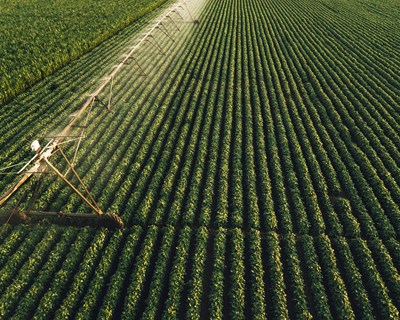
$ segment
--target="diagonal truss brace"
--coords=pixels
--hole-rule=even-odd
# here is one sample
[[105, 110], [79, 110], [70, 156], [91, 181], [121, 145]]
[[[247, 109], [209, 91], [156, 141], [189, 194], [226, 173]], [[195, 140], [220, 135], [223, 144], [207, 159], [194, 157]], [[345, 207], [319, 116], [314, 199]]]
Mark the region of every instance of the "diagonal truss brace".
[[68, 160], [67, 160], [70, 167], [72, 171], [78, 179], [81, 185], [89, 196], [90, 200], [67, 179], [65, 175], [64, 175], [46, 158], [44, 158], [45, 163], [55, 172], [57, 176], [67, 184], [85, 203], [89, 205], [94, 212], [100, 215], [104, 212], [101, 210], [91, 194], [87, 188], [83, 183], [81, 179], [69, 162]]

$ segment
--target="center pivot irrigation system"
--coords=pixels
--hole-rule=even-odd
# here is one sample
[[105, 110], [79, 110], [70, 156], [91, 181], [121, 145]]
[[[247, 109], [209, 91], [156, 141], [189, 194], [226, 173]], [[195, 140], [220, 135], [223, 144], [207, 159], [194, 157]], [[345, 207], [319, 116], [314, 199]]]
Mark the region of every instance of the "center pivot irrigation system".
[[[133, 47], [129, 51], [120, 63], [113, 68], [111, 72], [88, 98], [82, 106], [72, 117], [68, 124], [58, 133], [51, 137], [45, 146], [41, 147], [39, 141], [36, 140], [30, 145], [35, 154], [29, 161], [0, 169], [0, 175], [16, 175], [21, 177], [0, 196], [0, 208], [6, 204], [20, 190], [21, 196], [12, 209], [7, 210], [7, 222], [11, 220], [18, 222], [25, 221], [32, 217], [40, 218], [45, 217], [62, 217], [85, 219], [94, 219], [98, 225], [114, 228], [123, 228], [124, 224], [122, 220], [117, 214], [112, 212], [104, 213], [75, 169], [74, 166], [84, 134], [89, 122], [89, 117], [94, 105], [98, 103], [110, 110], [113, 93], [113, 83], [117, 74], [130, 60], [134, 61], [139, 68], [142, 76], [147, 76], [134, 56], [137, 51], [145, 42], [149, 43], [165, 56], [165, 53], [155, 37], [155, 33], [159, 30], [171, 40], [175, 41], [166, 25], [171, 24], [180, 32], [179, 21], [184, 21], [183, 13], [187, 12], [191, 22], [196, 24], [200, 22], [193, 18], [185, 0], [167, 10]], [[35, 202], [40, 194], [43, 181], [49, 173], [53, 173], [68, 185], [91, 209], [95, 213], [50, 212], [33, 210]], [[56, 159], [63, 159], [66, 170], [63, 174], [51, 158], [57, 154], [62, 155]], [[76, 143], [71, 161], [63, 149], [64, 145]], [[31, 190], [24, 193], [21, 189], [32, 177], [36, 177], [33, 182]], [[109, 88], [107, 104], [99, 98], [100, 93], [104, 92], [107, 87]], [[24, 202], [25, 209], [20, 208]], [[19, 170], [15, 171], [18, 166], [22, 166]], [[72, 131], [78, 130], [77, 134]]]

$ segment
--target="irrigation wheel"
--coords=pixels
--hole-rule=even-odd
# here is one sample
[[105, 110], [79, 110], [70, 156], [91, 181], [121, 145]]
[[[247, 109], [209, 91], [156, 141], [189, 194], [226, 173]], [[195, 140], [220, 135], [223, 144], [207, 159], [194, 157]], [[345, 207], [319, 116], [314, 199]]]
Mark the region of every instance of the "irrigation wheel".
[[124, 227], [124, 223], [122, 219], [115, 213], [105, 213], [98, 217], [97, 219], [100, 226], [105, 227], [112, 229], [123, 229]]

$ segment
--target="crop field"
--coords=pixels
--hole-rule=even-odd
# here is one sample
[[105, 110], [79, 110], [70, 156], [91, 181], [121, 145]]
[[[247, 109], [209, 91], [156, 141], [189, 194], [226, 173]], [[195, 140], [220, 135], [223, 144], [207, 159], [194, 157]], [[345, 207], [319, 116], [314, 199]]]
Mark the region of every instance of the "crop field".
[[[118, 212], [126, 225], [122, 231], [55, 223], [51, 220], [13, 226], [6, 223], [0, 226], [0, 319], [184, 319], [400, 319], [400, 6], [396, 0], [189, 0], [186, 5], [199, 24], [191, 23], [187, 15], [176, 23], [165, 23], [168, 33], [158, 32], [153, 36], [164, 54], [148, 42], [139, 49], [135, 62], [125, 66], [115, 79], [111, 112], [98, 104], [93, 112], [75, 167], [105, 212]], [[41, 141], [64, 126], [100, 81], [171, 3], [152, 11], [0, 107], [0, 168], [31, 158], [30, 143], [37, 138]], [[88, 207], [60, 180], [49, 174], [37, 203], [38, 211], [88, 212]], [[0, 176], [0, 195], [15, 178]], [[13, 199], [8, 206], [14, 206], [19, 199]]]

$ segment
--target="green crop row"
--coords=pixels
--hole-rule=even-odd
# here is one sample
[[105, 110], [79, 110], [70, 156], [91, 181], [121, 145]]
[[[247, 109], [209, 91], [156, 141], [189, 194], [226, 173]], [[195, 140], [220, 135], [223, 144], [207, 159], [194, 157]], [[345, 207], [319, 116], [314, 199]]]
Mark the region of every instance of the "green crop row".
[[[291, 234], [282, 237], [273, 232], [263, 234], [254, 229], [247, 230], [218, 228], [214, 230], [149, 226], [146, 230], [138, 226], [122, 231], [99, 231], [95, 233], [87, 229], [53, 227], [47, 230], [39, 225], [27, 234], [32, 243], [37, 243], [34, 248], [28, 242], [25, 250], [32, 253], [28, 258], [22, 250], [19, 254], [26, 261], [17, 269], [13, 268], [17, 257], [13, 258], [3, 267], [0, 282], [3, 293], [0, 298], [1, 310], [4, 317], [12, 315], [16, 318], [91, 318], [138, 317], [149, 319], [157, 317], [172, 318], [185, 316], [191, 318], [208, 317], [219, 318], [226, 316], [243, 319], [247, 316], [260, 319], [288, 317], [293, 318], [329, 317], [337, 319], [373, 318], [378, 314], [396, 318], [399, 292], [398, 271], [384, 241], [339, 238], [331, 239], [325, 235], [311, 237]], [[400, 245], [392, 240], [391, 248]]]
[[[0, 9], [0, 18], [2, 22], [0, 51], [2, 55], [0, 61], [0, 68], [2, 72], [0, 78], [0, 105], [15, 96], [45, 77], [80, 56], [136, 20], [166, 2], [165, 0], [117, 2], [110, 3], [106, 1], [55, 1], [51, 2], [43, 0], [33, 3], [28, 3], [23, 6], [17, 2], [11, 2]], [[49, 87], [51, 91], [59, 85], [54, 84]]]
[[[123, 67], [115, 80], [111, 112], [96, 103], [75, 166], [104, 212], [118, 212], [127, 227], [122, 231], [64, 228], [42, 222], [39, 226], [0, 226], [0, 318], [81, 319], [161, 319], [183, 318], [198, 319], [288, 319], [397, 319], [400, 311], [400, 210], [400, 161], [399, 70], [400, 64], [395, 45], [400, 38], [393, 23], [396, 18], [388, 3], [375, 0], [347, 1], [275, 0], [207, 0], [187, 2], [192, 14], [201, 23], [192, 25], [186, 12], [185, 21], [165, 22], [166, 33], [155, 31], [154, 38], [166, 54], [145, 42], [135, 56], [147, 78], [133, 62]], [[0, 118], [0, 165], [16, 162], [29, 157], [28, 141], [62, 127], [69, 115], [81, 106], [85, 94], [96, 86], [93, 80], [102, 77], [144, 27], [142, 21], [128, 27], [67, 67], [47, 77], [30, 91], [4, 106], [5, 113]], [[49, 174], [37, 202], [38, 209], [57, 211], [86, 212], [89, 208], [60, 180]], [[0, 191], [8, 185], [11, 178], [0, 179]], [[29, 185], [22, 189], [21, 196], [29, 196]], [[56, 156], [51, 161], [61, 168], [62, 164]], [[73, 148], [65, 145], [65, 152], [71, 156]], [[28, 204], [22, 197], [22, 208]]]

